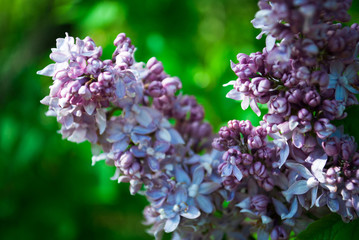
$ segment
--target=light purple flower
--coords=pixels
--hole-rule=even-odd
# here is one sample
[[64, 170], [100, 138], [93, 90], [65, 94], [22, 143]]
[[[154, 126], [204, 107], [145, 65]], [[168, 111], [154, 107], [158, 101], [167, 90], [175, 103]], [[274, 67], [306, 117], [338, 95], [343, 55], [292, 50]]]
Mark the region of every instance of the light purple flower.
[[358, 75], [359, 67], [357, 63], [353, 63], [347, 66], [345, 66], [343, 62], [339, 61], [335, 61], [330, 64], [330, 68], [329, 81], [328, 89], [335, 89], [335, 99], [339, 102], [346, 102], [348, 97], [348, 92], [358, 94], [359, 92], [353, 85], [357, 83], [358, 79]]

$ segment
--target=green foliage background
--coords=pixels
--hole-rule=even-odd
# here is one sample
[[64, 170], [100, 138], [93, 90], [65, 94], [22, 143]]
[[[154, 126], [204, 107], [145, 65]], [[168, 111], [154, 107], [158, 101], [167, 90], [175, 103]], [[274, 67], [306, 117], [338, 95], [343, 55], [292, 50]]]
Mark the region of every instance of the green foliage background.
[[[62, 140], [60, 135], [55, 132], [60, 128], [54, 118], [45, 117], [46, 107], [38, 103], [47, 93], [52, 79], [36, 75], [36, 71], [41, 69], [51, 62], [48, 57], [57, 37], [64, 37], [66, 32], [75, 37], [91, 36], [97, 44], [104, 47], [104, 58], [110, 58], [114, 49], [113, 42], [118, 33], [124, 32], [130, 37], [137, 48], [136, 57], [137, 61], [146, 61], [153, 56], [162, 61], [167, 73], [180, 77], [183, 82], [183, 93], [195, 95], [205, 108], [207, 120], [212, 123], [216, 131], [230, 119], [251, 119], [255, 125], [259, 121], [251, 111], [242, 111], [239, 104], [224, 97], [228, 89], [221, 85], [236, 78], [230, 69], [229, 60], [235, 60], [238, 52], [248, 53], [261, 50], [265, 42], [254, 39], [259, 32], [253, 28], [250, 22], [257, 10], [256, 1], [252, 0], [159, 0], [155, 1], [139, 0], [105, 1], [85, 0], [0, 0], [0, 170], [0, 239], [105, 239], [152, 239], [145, 232], [146, 227], [142, 225], [142, 211], [147, 202], [140, 196], [132, 197], [128, 192], [128, 185], [109, 180], [115, 170], [101, 162], [92, 167], [90, 146], [87, 142], [79, 145]], [[353, 19], [359, 21], [359, 3], [355, 0], [351, 12]], [[347, 121], [352, 127], [351, 131], [358, 132], [353, 120]]]

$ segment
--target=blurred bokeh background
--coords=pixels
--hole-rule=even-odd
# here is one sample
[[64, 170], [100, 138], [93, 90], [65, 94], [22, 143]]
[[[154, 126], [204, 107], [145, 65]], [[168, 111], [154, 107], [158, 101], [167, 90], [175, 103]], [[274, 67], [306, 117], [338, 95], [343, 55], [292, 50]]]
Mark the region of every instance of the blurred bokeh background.
[[[171, 75], [180, 77], [183, 82], [183, 93], [195, 95], [206, 111], [206, 119], [213, 124], [215, 132], [230, 119], [251, 119], [255, 124], [259, 121], [251, 111], [243, 112], [235, 101], [224, 98], [228, 90], [221, 85], [236, 78], [230, 69], [229, 60], [235, 60], [238, 52], [248, 53], [261, 50], [265, 42], [254, 38], [260, 32], [253, 28], [250, 22], [257, 10], [256, 1], [252, 0], [158, 0], [154, 1], [138, 0], [107, 1], [85, 0], [0, 0], [0, 185], [0, 239], [6, 240], [51, 239], [152, 239], [145, 232], [146, 227], [142, 225], [142, 211], [147, 202], [142, 196], [130, 196], [127, 184], [119, 184], [109, 179], [115, 170], [101, 162], [92, 167], [90, 145], [85, 143], [79, 145], [62, 140], [60, 135], [56, 133], [59, 127], [55, 118], [45, 117], [46, 107], [41, 105], [39, 101], [48, 93], [52, 79], [36, 75], [37, 71], [51, 63], [49, 56], [51, 47], [55, 47], [56, 38], [65, 36], [65, 32], [82, 39], [87, 36], [91, 36], [97, 44], [104, 47], [104, 58], [110, 58], [114, 49], [113, 42], [118, 33], [125, 32], [132, 40], [137, 49], [135, 56], [137, 61], [146, 61], [153, 56], [163, 62], [166, 72]], [[351, 12], [353, 20], [359, 22], [359, 3], [355, 0]], [[357, 131], [350, 118], [346, 123], [349, 127], [349, 131]]]

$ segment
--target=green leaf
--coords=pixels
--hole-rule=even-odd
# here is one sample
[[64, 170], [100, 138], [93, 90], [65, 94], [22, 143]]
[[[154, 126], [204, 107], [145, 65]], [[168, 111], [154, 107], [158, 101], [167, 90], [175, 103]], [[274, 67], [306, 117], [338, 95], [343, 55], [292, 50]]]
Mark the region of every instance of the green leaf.
[[331, 214], [324, 217], [317, 221], [316, 221], [309, 225], [307, 229], [299, 234], [297, 238], [299, 240], [320, 240], [327, 239], [334, 240], [355, 239], [359, 234], [359, 220], [357, 219], [349, 223], [343, 222], [340, 216], [336, 214]]

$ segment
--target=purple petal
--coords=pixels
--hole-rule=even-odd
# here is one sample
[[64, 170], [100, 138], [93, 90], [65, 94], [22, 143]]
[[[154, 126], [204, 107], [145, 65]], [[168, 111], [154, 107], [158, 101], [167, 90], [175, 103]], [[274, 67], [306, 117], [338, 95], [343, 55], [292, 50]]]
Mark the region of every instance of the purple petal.
[[243, 99], [242, 103], [241, 101], [241, 106], [243, 110], [246, 110], [247, 109], [249, 105], [250, 99], [248, 96], [245, 96]]
[[294, 198], [294, 200], [291, 206], [289, 213], [283, 217], [281, 218], [284, 219], [289, 219], [293, 217], [297, 212], [298, 208], [298, 202], [296, 198]]
[[120, 99], [124, 98], [126, 93], [125, 86], [124, 82], [122, 80], [118, 79], [117, 81], [116, 79], [115, 88], [116, 86], [115, 92], [116, 96]]
[[213, 205], [210, 199], [209, 198], [209, 197], [204, 196], [200, 194], [195, 198], [195, 199], [200, 209], [206, 213], [210, 213], [212, 212], [214, 208], [213, 209]]
[[243, 100], [244, 98], [244, 94], [240, 92], [239, 92], [235, 89], [233, 89], [227, 93], [226, 97], [234, 100]]
[[356, 78], [359, 70], [358, 67], [357, 63], [353, 63], [346, 67], [346, 69], [344, 71], [343, 76], [345, 76], [348, 80], [349, 83], [351, 83], [354, 81], [350, 81]]
[[352, 93], [357, 94], [359, 93], [359, 91], [352, 87], [353, 86], [347, 85], [346, 84], [345, 88]]
[[233, 171], [233, 165], [229, 164], [226, 164], [222, 170], [221, 178], [222, 177], [226, 177], [231, 175]]
[[157, 129], [154, 127], [147, 127], [137, 126], [133, 128], [132, 132], [137, 134], [146, 135], [155, 131]]
[[213, 192], [218, 189], [221, 185], [221, 184], [214, 182], [205, 182], [201, 184], [200, 184], [198, 193], [199, 192], [201, 194], [209, 194]]
[[156, 137], [159, 141], [160, 140], [167, 142], [171, 142], [171, 135], [165, 128], [161, 128], [160, 130], [156, 132]]
[[239, 203], [235, 205], [235, 206], [239, 207], [243, 209], [249, 209], [251, 204], [251, 200], [250, 197], [248, 197], [246, 198]]
[[340, 77], [344, 69], [344, 63], [340, 61], [335, 61], [330, 64], [330, 73], [334, 75]]
[[170, 148], [170, 144], [167, 142], [163, 142], [157, 141], [155, 144], [154, 150], [156, 151], [154, 152], [159, 152], [164, 153]]
[[117, 152], [122, 152], [127, 149], [127, 148], [129, 144], [127, 141], [127, 139], [126, 139], [119, 141], [113, 144], [112, 147], [112, 151]]
[[82, 128], [79, 128], [75, 129], [71, 136], [67, 139], [70, 141], [78, 143], [82, 142], [86, 140], [85, 135], [86, 137], [86, 129]]
[[308, 169], [301, 164], [292, 162], [288, 162], [287, 161], [286, 166], [295, 171], [301, 176], [306, 179], [308, 179], [313, 176]]
[[136, 119], [139, 124], [145, 127], [148, 127], [153, 120], [151, 116], [148, 111], [144, 108], [140, 108], [139, 112], [140, 113], [136, 114]]
[[85, 110], [88, 115], [92, 115], [96, 107], [96, 104], [95, 103], [91, 101], [89, 104], [85, 104], [84, 107]]
[[327, 205], [329, 209], [333, 212], [335, 212], [339, 211], [339, 201], [336, 199], [327, 198]]
[[310, 205], [311, 209], [315, 204], [317, 199], [318, 187], [317, 185], [316, 187], [314, 187], [311, 191], [311, 207]]
[[294, 131], [292, 136], [292, 140], [295, 147], [300, 148], [302, 148], [304, 146], [305, 138], [304, 134], [299, 133], [298, 131]]
[[164, 231], [167, 233], [173, 232], [176, 229], [180, 222], [180, 217], [178, 214], [176, 215], [172, 218], [168, 219], [167, 220], [164, 227]]
[[337, 85], [335, 91], [335, 100], [339, 101], [340, 102], [344, 101], [345, 99], [346, 101], [347, 95], [346, 91], [344, 87], [340, 85]]
[[236, 177], [238, 181], [242, 181], [241, 180], [243, 177], [243, 175], [239, 168], [236, 166], [234, 166], [233, 171], [234, 176]]
[[180, 203], [188, 201], [187, 200], [187, 190], [185, 188], [181, 187], [177, 189], [176, 190], [176, 191], [174, 195], [175, 201], [176, 204], [180, 204]]
[[266, 48], [267, 52], [271, 51], [273, 48], [275, 44], [276, 40], [277, 39], [270, 35], [267, 35], [266, 40]]
[[255, 112], [258, 117], [261, 115], [260, 109], [259, 109], [255, 100], [253, 99], [250, 100], [250, 105], [251, 109]]
[[327, 155], [325, 154], [323, 155], [312, 163], [311, 169], [313, 174], [318, 180], [319, 182], [324, 183], [325, 181], [323, 170], [324, 166], [326, 165], [327, 159]]
[[258, 232], [257, 233], [257, 239], [260, 240], [268, 240], [269, 238], [269, 233], [262, 228], [259, 228]]
[[104, 110], [98, 108], [96, 111], [96, 122], [98, 126], [100, 135], [105, 131], [106, 127], [106, 114]]
[[283, 195], [286, 197], [287, 201], [294, 195], [300, 195], [305, 193], [309, 191], [310, 188], [309, 188], [307, 184], [307, 180], [300, 180], [298, 181], [297, 181], [289, 187], [289, 189], [285, 191], [283, 191]]
[[198, 184], [198, 185], [203, 182], [204, 176], [204, 170], [202, 166], [200, 166], [196, 168], [193, 173], [193, 177], [192, 182], [194, 184]]
[[273, 203], [275, 208], [276, 213], [280, 216], [281, 216], [282, 219], [284, 219], [284, 217], [288, 215], [288, 210], [286, 206], [280, 201], [274, 198], [272, 198]]
[[185, 184], [190, 185], [191, 181], [189, 176], [188, 175], [181, 167], [177, 167], [176, 170], [175, 175], [176, 177], [176, 181], [179, 183], [187, 183]]
[[50, 54], [50, 59], [51, 59], [56, 62], [59, 63], [61, 63], [67, 61], [69, 59], [68, 55], [65, 54], [60, 52], [54, 52]]
[[194, 219], [199, 217], [201, 213], [200, 212], [195, 206], [189, 206], [187, 211], [186, 212], [182, 211], [180, 215], [186, 218], [190, 219]]
[[154, 200], [155, 200], [166, 197], [166, 193], [162, 191], [158, 190], [153, 190], [155, 191], [147, 191], [146, 194], [148, 197]]
[[55, 66], [57, 65], [53, 64], [51, 64], [47, 66], [43, 69], [39, 71], [37, 71], [38, 76], [39, 75], [50, 76], [50, 77], [54, 76], [55, 70]]
[[175, 129], [172, 128], [170, 129], [169, 130], [171, 137], [171, 143], [175, 145], [180, 144], [184, 144], [184, 141], [181, 136]]
[[152, 171], [155, 172], [159, 170], [160, 168], [159, 161], [155, 158], [151, 156], [150, 155], [147, 159], [148, 163], [149, 166]]
[[327, 201], [327, 195], [323, 193], [316, 199], [315, 204], [316, 207], [321, 207], [325, 205]]
[[281, 149], [280, 152], [280, 157], [279, 168], [281, 168], [281, 167], [286, 161], [288, 157], [289, 153], [289, 146], [287, 142], [283, 143], [285, 144], [284, 149]]
[[138, 146], [133, 146], [132, 148], [131, 146], [130, 152], [131, 150], [131, 154], [132, 152], [134, 156], [137, 157], [141, 158], [146, 156], [147, 154], [145, 150], [143, 149], [139, 149]]

